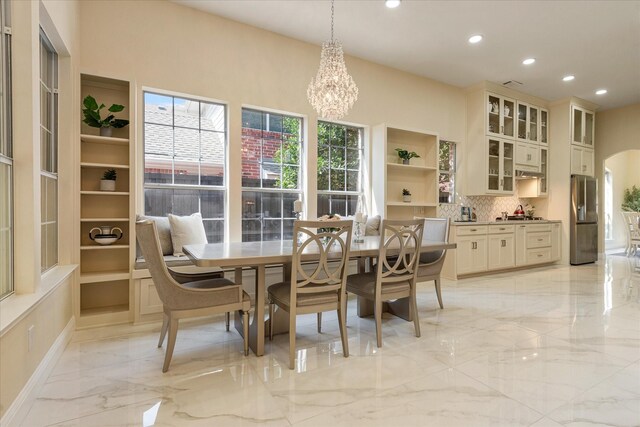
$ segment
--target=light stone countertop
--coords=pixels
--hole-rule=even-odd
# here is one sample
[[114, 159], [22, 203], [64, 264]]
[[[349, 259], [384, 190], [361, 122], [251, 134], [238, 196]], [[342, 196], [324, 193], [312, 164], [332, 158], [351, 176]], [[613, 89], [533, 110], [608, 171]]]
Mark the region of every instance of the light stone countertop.
[[468, 222], [464, 222], [452, 221], [450, 224], [453, 226], [471, 226], [486, 225], [523, 224], [538, 224], [557, 223], [561, 223], [561, 220], [509, 220], [505, 221], [484, 221]]

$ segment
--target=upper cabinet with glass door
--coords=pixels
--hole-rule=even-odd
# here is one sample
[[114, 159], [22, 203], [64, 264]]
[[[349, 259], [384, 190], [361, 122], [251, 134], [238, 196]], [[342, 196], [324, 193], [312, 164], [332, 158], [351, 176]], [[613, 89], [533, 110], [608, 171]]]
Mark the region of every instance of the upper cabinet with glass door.
[[544, 109], [540, 109], [540, 117], [539, 130], [538, 134], [539, 136], [538, 143], [548, 145], [548, 134], [549, 124], [548, 126], [549, 116], [548, 111]]
[[594, 124], [595, 118], [595, 113], [572, 104], [571, 109], [571, 118], [572, 122], [571, 131], [572, 136], [571, 137], [572, 144], [580, 145], [589, 148], [594, 148], [594, 134], [595, 128]]
[[[548, 116], [547, 112], [539, 107], [518, 101], [517, 106], [518, 113], [517, 118], [517, 139], [522, 142], [537, 143], [543, 142], [542, 135], [544, 131], [544, 143], [546, 143], [547, 137], [547, 120]], [[542, 123], [543, 111], [544, 113], [544, 129], [542, 129]]]
[[516, 103], [513, 99], [487, 92], [487, 117], [486, 121], [487, 125], [486, 131], [487, 135], [497, 136], [505, 138], [515, 138], [514, 127], [514, 120]]
[[487, 186], [486, 189], [487, 193], [493, 193], [509, 195], [514, 193], [514, 143], [510, 141], [488, 138], [487, 148], [488, 152]]

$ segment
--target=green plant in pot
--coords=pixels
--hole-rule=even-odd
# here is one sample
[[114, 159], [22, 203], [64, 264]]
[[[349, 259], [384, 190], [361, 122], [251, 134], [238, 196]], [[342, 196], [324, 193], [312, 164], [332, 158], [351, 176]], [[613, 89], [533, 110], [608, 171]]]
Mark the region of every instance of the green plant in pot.
[[100, 112], [106, 106], [103, 104], [98, 105], [97, 101], [91, 96], [89, 95], [84, 98], [83, 103], [84, 107], [82, 111], [84, 116], [83, 122], [89, 126], [100, 129], [100, 135], [110, 137], [112, 133], [113, 128], [119, 129], [129, 125], [129, 120], [115, 118], [115, 113], [123, 111], [125, 107], [123, 105], [113, 104], [107, 109], [111, 113], [107, 117], [103, 119]]
[[620, 207], [625, 211], [640, 212], [640, 189], [634, 185], [630, 188], [625, 189], [623, 197], [623, 202]]
[[410, 152], [407, 150], [399, 148], [394, 149], [398, 154], [399, 158], [402, 160], [402, 164], [406, 165], [410, 164], [410, 159], [413, 158], [420, 158], [420, 156], [415, 152]]
[[411, 192], [407, 189], [403, 188], [402, 193], [403, 197], [403, 201], [409, 203], [407, 202], [411, 202]]
[[115, 191], [115, 186], [117, 177], [117, 173], [115, 169], [109, 169], [104, 172], [103, 177], [100, 182], [100, 191]]

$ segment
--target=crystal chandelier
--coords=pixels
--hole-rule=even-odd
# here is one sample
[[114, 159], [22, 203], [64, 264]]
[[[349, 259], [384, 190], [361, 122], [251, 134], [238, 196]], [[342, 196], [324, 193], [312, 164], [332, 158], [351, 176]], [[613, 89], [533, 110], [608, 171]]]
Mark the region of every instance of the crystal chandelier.
[[314, 79], [313, 77], [307, 89], [307, 95], [309, 101], [320, 117], [334, 120], [344, 117], [357, 99], [358, 89], [352, 77], [347, 73], [342, 46], [334, 37], [334, 1], [332, 0], [331, 7], [331, 40], [322, 44], [320, 67]]

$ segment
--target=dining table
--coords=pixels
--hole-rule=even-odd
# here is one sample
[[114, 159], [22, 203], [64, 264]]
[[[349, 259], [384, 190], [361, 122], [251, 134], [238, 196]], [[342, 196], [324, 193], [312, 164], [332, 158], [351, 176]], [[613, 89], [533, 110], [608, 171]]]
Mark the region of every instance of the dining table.
[[[280, 241], [231, 242], [204, 244], [191, 244], [183, 246], [183, 251], [197, 267], [233, 269], [235, 273], [234, 282], [242, 285], [242, 274], [244, 269], [250, 268], [256, 270], [254, 313], [249, 328], [249, 345], [256, 356], [264, 355], [265, 332], [269, 330], [265, 318], [265, 288], [266, 268], [283, 266], [283, 280], [290, 280], [293, 246], [290, 240]], [[380, 236], [365, 236], [362, 243], [351, 242], [349, 258], [361, 260], [378, 257], [380, 250]], [[423, 239], [421, 246], [420, 253], [455, 249], [456, 243]], [[284, 333], [288, 331], [288, 316], [277, 309], [273, 321], [274, 333]], [[395, 309], [391, 306], [387, 306], [389, 311], [406, 319], [408, 311], [403, 308], [408, 305], [401, 302]], [[311, 262], [318, 259], [318, 253], [310, 249], [302, 254], [302, 260]], [[241, 315], [235, 313], [234, 326], [242, 336], [243, 330]], [[361, 317], [370, 314], [371, 309], [365, 307], [364, 302], [359, 300], [358, 313]], [[387, 255], [394, 255], [394, 249], [392, 245], [387, 250]], [[364, 264], [360, 262], [361, 270]]]

